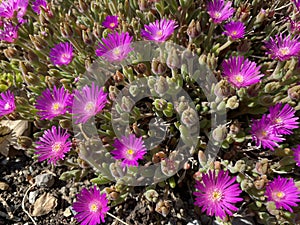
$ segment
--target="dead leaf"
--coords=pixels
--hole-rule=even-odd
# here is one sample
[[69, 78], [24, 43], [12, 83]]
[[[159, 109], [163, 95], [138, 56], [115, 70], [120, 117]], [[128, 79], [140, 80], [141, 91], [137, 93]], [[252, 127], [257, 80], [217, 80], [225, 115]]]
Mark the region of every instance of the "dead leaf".
[[8, 157], [9, 153], [9, 146], [15, 141], [14, 137], [13, 132], [9, 127], [5, 126], [0, 126], [0, 153], [6, 157]]
[[33, 209], [32, 216], [40, 216], [48, 214], [51, 211], [57, 206], [57, 199], [52, 195], [48, 193], [45, 193], [37, 199], [34, 204]]

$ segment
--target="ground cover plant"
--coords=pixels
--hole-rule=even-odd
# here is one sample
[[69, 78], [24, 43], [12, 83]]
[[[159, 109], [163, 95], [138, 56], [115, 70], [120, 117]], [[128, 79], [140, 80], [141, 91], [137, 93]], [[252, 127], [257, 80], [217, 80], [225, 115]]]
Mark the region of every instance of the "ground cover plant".
[[0, 224], [79, 224], [83, 225], [116, 224], [300, 224], [300, 119], [300, 1], [294, 0], [231, 0], [167, 0], [73, 0], [1, 0], [0, 6]]

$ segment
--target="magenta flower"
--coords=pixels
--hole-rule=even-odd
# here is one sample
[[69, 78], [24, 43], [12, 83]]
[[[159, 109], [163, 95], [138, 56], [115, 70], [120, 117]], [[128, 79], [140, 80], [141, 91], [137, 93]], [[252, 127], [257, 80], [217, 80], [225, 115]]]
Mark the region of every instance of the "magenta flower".
[[300, 9], [300, 0], [293, 0], [293, 1], [295, 5], [298, 10]]
[[116, 33], [108, 34], [107, 38], [102, 38], [98, 49], [96, 49], [96, 55], [102, 57], [103, 57], [110, 62], [116, 62], [121, 61], [126, 58], [128, 54], [132, 51], [131, 45], [132, 39], [132, 38], [127, 31], [126, 33], [120, 33], [122, 34]]
[[77, 213], [74, 217], [76, 218], [81, 225], [97, 225], [106, 220], [104, 218], [109, 209], [108, 205], [107, 207], [108, 201], [106, 195], [107, 194], [101, 194], [99, 190], [98, 190], [96, 186], [93, 186], [95, 187], [89, 189], [83, 188], [80, 193], [76, 195], [77, 201], [73, 203], [73, 208]]
[[267, 115], [263, 115], [263, 117], [259, 120], [254, 120], [252, 123], [251, 130], [252, 138], [255, 142], [257, 147], [261, 147], [261, 145], [264, 149], [268, 148], [274, 151], [274, 147], [279, 147], [278, 143], [283, 141], [286, 139], [282, 138], [282, 136], [277, 134], [274, 129], [273, 123], [272, 122], [268, 117]]
[[259, 82], [261, 77], [265, 76], [259, 72], [261, 66], [257, 66], [255, 62], [252, 62], [247, 59], [246, 58], [245, 60], [243, 56], [232, 56], [227, 60], [223, 61], [222, 65], [223, 69], [223, 76], [227, 77], [228, 81], [238, 88], [245, 87], [255, 84]]
[[4, 29], [0, 30], [0, 41], [5, 41], [9, 43], [13, 43], [18, 37], [18, 28], [17, 26], [13, 26], [12, 23], [5, 23], [3, 24], [3, 28]]
[[11, 90], [7, 90], [7, 91], [0, 94], [0, 117], [7, 115], [13, 112], [16, 108], [15, 102], [15, 98], [14, 94], [9, 91]]
[[131, 134], [127, 137], [123, 135], [120, 140], [118, 139], [115, 140], [113, 145], [116, 149], [111, 152], [113, 154], [115, 159], [118, 160], [122, 160], [122, 164], [121, 164], [123, 167], [128, 166], [138, 166], [138, 161], [139, 159], [143, 159], [143, 157], [146, 153], [146, 149], [143, 142], [142, 137], [138, 138], [133, 134]]
[[283, 208], [288, 211], [293, 212], [292, 208], [290, 207], [294, 206], [298, 206], [297, 202], [300, 202], [299, 195], [300, 193], [294, 182], [295, 181], [291, 178], [289, 179], [278, 176], [277, 178], [273, 178], [275, 179], [267, 185], [265, 195], [267, 196], [268, 200], [268, 201], [272, 201], [275, 202], [276, 208], [279, 209]]
[[226, 5], [224, 0], [212, 0], [208, 2], [207, 7], [208, 13], [212, 19], [214, 23], [218, 24], [228, 19], [229, 18], [231, 18], [235, 10], [231, 7], [232, 3], [231, 1], [226, 2]]
[[175, 21], [173, 20], [162, 19], [159, 21], [160, 20], [156, 20], [155, 22], [148, 24], [150, 25], [145, 25], [145, 29], [142, 29], [141, 32], [141, 36], [148, 40], [150, 40], [158, 42], [163, 42], [167, 40], [173, 33], [175, 29], [177, 26]]
[[235, 183], [236, 178], [232, 178], [228, 175], [228, 171], [224, 172], [222, 169], [216, 176], [215, 171], [210, 171], [206, 174], [203, 173], [202, 182], [196, 181], [195, 189], [199, 189], [193, 193], [196, 197], [194, 204], [202, 208], [202, 212], [206, 212], [207, 216], [217, 216], [223, 219], [225, 218], [227, 213], [230, 217], [233, 213], [239, 209], [233, 205], [238, 202], [244, 200], [238, 197], [242, 191], [239, 189], [239, 184]]
[[38, 139], [40, 140], [36, 142], [36, 149], [35, 154], [39, 154], [38, 160], [41, 161], [48, 160], [48, 163], [53, 163], [55, 166], [57, 161], [64, 158], [65, 157], [65, 153], [69, 152], [71, 148], [71, 142], [67, 139], [71, 136], [66, 132], [68, 131], [61, 129], [63, 128], [58, 127], [58, 129], [54, 126], [52, 126], [52, 128], [44, 131], [44, 132], [43, 136]]
[[5, 17], [3, 18], [12, 19], [14, 16], [16, 11], [17, 13], [17, 18], [20, 19], [25, 15], [27, 8], [28, 4], [28, 0], [2, 0], [2, 2], [0, 4], [0, 17]]
[[81, 91], [75, 90], [74, 95], [74, 100], [72, 110], [73, 110], [74, 118], [76, 121], [76, 123], [86, 123], [89, 119], [97, 114], [102, 111], [102, 110], [105, 106], [107, 102], [107, 94], [103, 92], [103, 89], [93, 83], [91, 87], [87, 86], [87, 85], [83, 87]]
[[296, 165], [300, 167], [300, 145], [296, 146], [298, 147], [292, 149], [294, 152], [294, 160], [296, 161]]
[[58, 66], [67, 65], [72, 62], [73, 56], [73, 46], [69, 42], [65, 42], [65, 43], [62, 42], [58, 44], [54, 46], [55, 47], [50, 50], [50, 59], [55, 66]]
[[118, 16], [107, 16], [103, 22], [102, 25], [106, 28], [113, 30], [118, 27]]
[[45, 89], [47, 90], [43, 91], [42, 95], [37, 98], [37, 102], [35, 106], [39, 111], [37, 114], [41, 117], [42, 120], [46, 119], [50, 120], [60, 115], [64, 115], [69, 109], [70, 111], [70, 107], [72, 104], [72, 97], [67, 90], [64, 89], [64, 87], [58, 88], [57, 89], [55, 85], [52, 92], [51, 93], [50, 89]]
[[265, 46], [267, 50], [266, 54], [270, 54], [272, 59], [277, 59], [281, 61], [289, 60], [291, 57], [298, 56], [298, 55], [300, 51], [300, 46], [299, 37], [297, 36], [293, 37], [290, 35], [284, 37], [281, 33], [280, 35], [276, 35], [274, 40], [271, 36], [270, 40], [265, 42]]
[[224, 26], [225, 32], [223, 33], [234, 40], [238, 39], [243, 38], [245, 34], [245, 30], [246, 28], [244, 24], [242, 22], [238, 21], [233, 21], [225, 25]]
[[282, 107], [282, 103], [277, 103], [277, 104], [269, 108], [270, 113], [268, 117], [271, 121], [275, 131], [278, 134], [292, 134], [292, 129], [295, 129], [299, 127], [297, 122], [296, 122], [299, 118], [295, 116], [296, 110], [291, 107], [290, 105], [286, 104]]
[[33, 11], [39, 15], [41, 10], [41, 8], [46, 9], [47, 9], [47, 1], [45, 0], [36, 0], [32, 3], [32, 7]]

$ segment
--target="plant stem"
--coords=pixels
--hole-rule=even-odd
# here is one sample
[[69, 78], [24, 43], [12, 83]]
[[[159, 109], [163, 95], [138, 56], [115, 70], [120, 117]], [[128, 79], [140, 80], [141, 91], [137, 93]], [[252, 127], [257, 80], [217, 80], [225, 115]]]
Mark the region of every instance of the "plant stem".
[[216, 54], [218, 55], [221, 51], [225, 49], [231, 45], [232, 41], [229, 40], [220, 47], [216, 50]]
[[112, 214], [108, 212], [107, 213], [108, 215], [120, 222], [125, 225], [130, 225], [128, 224], [115, 216]]

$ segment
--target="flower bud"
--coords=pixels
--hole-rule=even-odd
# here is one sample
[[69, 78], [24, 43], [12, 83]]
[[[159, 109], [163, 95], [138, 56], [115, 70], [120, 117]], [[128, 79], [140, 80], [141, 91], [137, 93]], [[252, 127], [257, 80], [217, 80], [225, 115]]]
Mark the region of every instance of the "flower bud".
[[239, 99], [238, 101], [237, 96], [233, 96], [231, 97], [227, 100], [226, 107], [226, 108], [235, 109], [239, 107]]
[[9, 47], [8, 48], [3, 51], [3, 52], [5, 56], [5, 57], [9, 59], [14, 58], [18, 55], [18, 52], [15, 48]]
[[189, 107], [189, 108], [184, 111], [181, 116], [181, 119], [182, 123], [188, 127], [191, 127], [197, 124], [199, 120], [199, 117], [197, 113], [194, 109]]
[[73, 33], [72, 27], [68, 24], [70, 23], [65, 22], [64, 23], [60, 25], [60, 29], [61, 33], [64, 38], [68, 38], [72, 37], [74, 32]]
[[158, 111], [162, 111], [167, 108], [167, 104], [168, 105], [166, 100], [164, 99], [155, 99], [154, 103], [153, 101], [153, 105], [154, 105], [156, 110]]
[[162, 96], [168, 91], [169, 87], [168, 83], [167, 82], [165, 77], [161, 76], [160, 76], [157, 81], [154, 85], [154, 88], [155, 92], [161, 96]]
[[139, 74], [143, 74], [146, 73], [147, 69], [147, 67], [144, 63], [141, 63], [137, 64], [134, 68], [135, 72]]
[[60, 126], [64, 129], [71, 129], [72, 127], [72, 122], [68, 119], [63, 119], [59, 121]]
[[175, 49], [173, 48], [167, 58], [167, 62], [166, 62], [169, 68], [174, 69], [179, 68], [180, 66], [180, 60], [177, 53]]
[[214, 94], [219, 97], [226, 97], [230, 96], [233, 92], [233, 88], [232, 90], [231, 86], [227, 80], [223, 79], [217, 83], [214, 88]]
[[297, 85], [289, 89], [288, 90], [288, 95], [291, 100], [295, 101], [299, 101], [300, 99], [300, 85]]
[[19, 136], [17, 142], [21, 147], [26, 149], [32, 146], [32, 139], [26, 136]]
[[207, 160], [206, 156], [204, 152], [200, 150], [198, 153], [198, 160], [201, 166], [204, 167], [206, 165], [207, 161]]
[[159, 61], [160, 60], [154, 59], [153, 58], [151, 65], [151, 69], [154, 74], [158, 75], [162, 75], [166, 72], [167, 68], [166, 64]]
[[121, 109], [125, 112], [130, 112], [131, 110], [135, 104], [133, 100], [129, 97], [125, 96], [122, 97]]
[[264, 92], [267, 93], [271, 93], [275, 91], [281, 87], [280, 83], [278, 82], [274, 82], [276, 81], [268, 83], [267, 83], [264, 88]]
[[214, 129], [212, 133], [212, 137], [218, 142], [222, 142], [227, 136], [227, 130], [226, 125], [219, 125], [218, 127]]
[[200, 23], [199, 21], [195, 22], [194, 18], [190, 23], [187, 29], [187, 33], [190, 38], [192, 39], [196, 38], [201, 34], [201, 30]]

